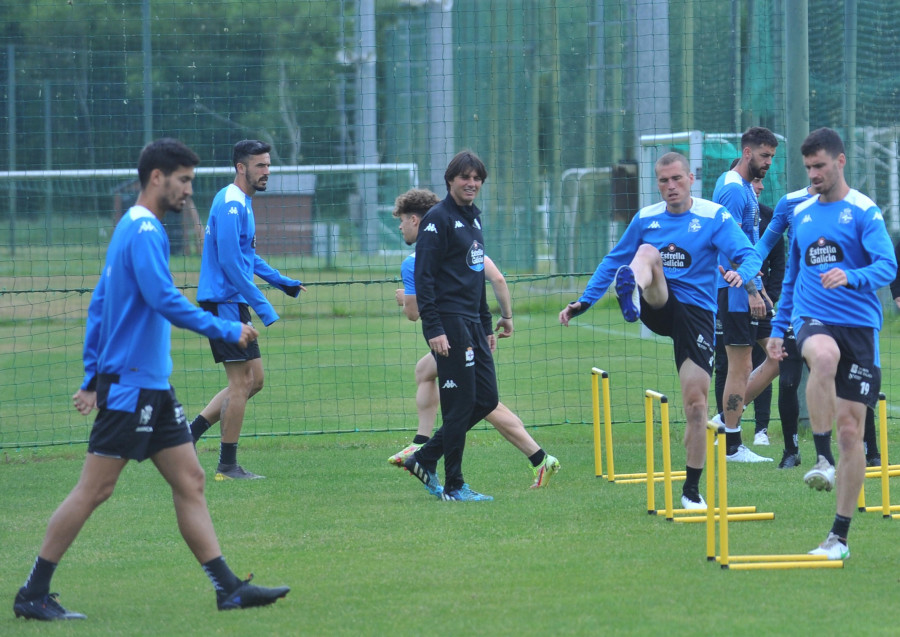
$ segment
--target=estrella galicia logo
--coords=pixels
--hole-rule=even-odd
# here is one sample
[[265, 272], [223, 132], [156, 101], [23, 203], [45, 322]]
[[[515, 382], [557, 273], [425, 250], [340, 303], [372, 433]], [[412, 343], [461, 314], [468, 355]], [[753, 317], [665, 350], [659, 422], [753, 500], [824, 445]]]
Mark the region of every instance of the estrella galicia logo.
[[685, 249], [680, 247], [672, 242], [660, 250], [660, 254], [664, 268], [683, 269], [690, 267], [692, 260], [690, 255]]
[[476, 240], [474, 240], [467, 254], [466, 258], [468, 267], [474, 271], [479, 272], [484, 271], [484, 250], [483, 245]]
[[829, 266], [844, 261], [844, 256], [841, 247], [836, 243], [821, 236], [817, 241], [807, 247], [805, 254], [805, 263], [809, 266]]

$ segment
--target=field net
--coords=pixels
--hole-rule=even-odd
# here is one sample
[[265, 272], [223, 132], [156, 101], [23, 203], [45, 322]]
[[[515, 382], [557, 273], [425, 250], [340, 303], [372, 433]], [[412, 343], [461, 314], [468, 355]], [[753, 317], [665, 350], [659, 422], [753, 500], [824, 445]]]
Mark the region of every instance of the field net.
[[[267, 387], [250, 404], [243, 433], [260, 436], [363, 431], [412, 431], [415, 427], [413, 365], [427, 350], [418, 325], [404, 319], [394, 299], [402, 259], [409, 253], [390, 214], [395, 197], [414, 185], [445, 194], [444, 167], [457, 150], [470, 147], [484, 159], [490, 174], [480, 194], [487, 252], [506, 275], [513, 296], [516, 336], [501, 342], [497, 357], [501, 397], [529, 426], [590, 421], [590, 367], [611, 371], [616, 421], [641, 422], [644, 388], [669, 394], [674, 421], [682, 418], [670, 343], [623, 323], [614, 301], [604, 301], [566, 330], [558, 325], [557, 312], [581, 293], [589, 276], [638, 208], [656, 200], [652, 159], [673, 148], [689, 155], [703, 197], [736, 154], [740, 132], [753, 125], [768, 126], [782, 140], [761, 201], [769, 205], [805, 182], [794, 121], [836, 128], [847, 142], [848, 181], [880, 204], [894, 241], [900, 238], [900, 124], [896, 112], [900, 12], [877, 0], [734, 0], [509, 0], [502, 2], [431, 0], [176, 1], [172, 0], [26, 0], [4, 7], [0, 43], [4, 105], [0, 150], [0, 448], [82, 442], [91, 422], [73, 412], [69, 398], [82, 379], [81, 351], [86, 310], [115, 221], [137, 196], [135, 160], [145, 142], [165, 135], [181, 138], [201, 156], [191, 208], [166, 218], [174, 282], [195, 302], [201, 237], [214, 193], [232, 181], [231, 148], [238, 139], [257, 138], [272, 143], [273, 174], [268, 193], [254, 198], [260, 256], [310, 289], [298, 302], [260, 283], [282, 319], [261, 334]], [[173, 331], [174, 385], [191, 418], [226, 382], [202, 336]], [[897, 325], [893, 303], [884, 289], [885, 328], [881, 335], [883, 388], [892, 404]], [[800, 54], [790, 48], [798, 28], [806, 29], [809, 47]], [[793, 88], [809, 85], [801, 99]]]

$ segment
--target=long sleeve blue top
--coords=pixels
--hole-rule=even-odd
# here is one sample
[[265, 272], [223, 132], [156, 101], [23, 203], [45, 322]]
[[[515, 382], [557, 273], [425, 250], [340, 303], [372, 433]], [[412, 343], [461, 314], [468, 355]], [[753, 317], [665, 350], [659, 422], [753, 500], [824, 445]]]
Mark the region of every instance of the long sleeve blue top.
[[169, 241], [160, 221], [144, 206], [134, 206], [126, 213], [117, 225], [110, 242], [102, 272], [89, 304], [83, 355], [85, 373], [82, 389], [93, 389], [97, 374], [117, 374], [120, 384], [150, 389], [168, 389], [172, 366], [170, 351], [171, 325], [192, 330], [212, 338], [235, 342], [241, 338], [241, 323], [222, 320], [190, 303], [175, 286], [168, 264]]
[[[891, 283], [897, 272], [897, 262], [881, 211], [872, 200], [852, 188], [844, 199], [834, 202], [821, 202], [816, 194], [795, 207], [792, 220], [793, 233], [789, 253], [789, 260], [780, 309], [772, 325], [772, 337], [782, 338], [790, 320], [797, 332], [804, 318], [816, 319], [826, 324], [853, 327], [869, 327], [880, 330], [883, 316], [876, 290]], [[833, 289], [825, 289], [819, 276], [833, 268], [841, 268], [846, 274], [848, 285]]]
[[748, 239], [724, 207], [707, 200], [694, 197], [691, 209], [679, 214], [669, 213], [664, 201], [641, 209], [632, 220], [620, 240], [597, 267], [579, 301], [590, 305], [600, 299], [609, 287], [619, 266], [628, 264], [642, 244], [650, 244], [658, 249], [662, 258], [664, 272], [672, 291], [680, 302], [715, 312], [717, 307], [717, 283], [721, 276], [716, 263], [720, 252], [733, 262], [740, 264], [737, 271], [744, 280], [751, 278], [759, 271], [761, 260]]
[[[256, 254], [256, 229], [251, 200], [237, 185], [231, 184], [218, 192], [212, 204], [206, 228], [197, 297], [199, 301], [222, 303], [245, 303], [250, 305], [266, 326], [278, 320], [279, 315], [253, 281], [254, 275], [294, 296], [299, 292], [300, 281], [286, 277]], [[295, 293], [286, 288], [296, 288]]]

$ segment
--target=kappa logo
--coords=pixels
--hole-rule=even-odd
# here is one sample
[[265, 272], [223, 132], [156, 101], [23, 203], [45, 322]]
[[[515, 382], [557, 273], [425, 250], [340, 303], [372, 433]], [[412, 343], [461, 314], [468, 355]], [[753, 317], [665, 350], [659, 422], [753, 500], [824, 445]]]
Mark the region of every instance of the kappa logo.
[[812, 221], [811, 217], [808, 213], [807, 215], [805, 215], [801, 221], [801, 225]]
[[142, 222], [138, 231], [139, 234], [145, 232], [156, 232], [156, 228], [152, 223], [148, 221]]
[[437, 233], [437, 230], [434, 224], [435, 223], [430, 223], [425, 227], [424, 232], [430, 232]]
[[722, 217], [723, 222], [727, 220], [732, 218], [732, 216], [730, 212], [724, 211], [723, 210]]
[[441, 387], [443, 389], [453, 389], [458, 387], [458, 386], [452, 379], [448, 379]]
[[648, 229], [660, 229], [661, 227], [658, 221], [654, 220], [648, 227]]
[[238, 210], [236, 206], [233, 206], [229, 208], [228, 213], [230, 215], [236, 215], [238, 214]]
[[882, 220], [883, 222], [883, 216], [881, 212], [882, 211], [876, 211], [873, 215], [873, 220]]
[[454, 228], [462, 228], [465, 226], [458, 220], [457, 220], [454, 225]]

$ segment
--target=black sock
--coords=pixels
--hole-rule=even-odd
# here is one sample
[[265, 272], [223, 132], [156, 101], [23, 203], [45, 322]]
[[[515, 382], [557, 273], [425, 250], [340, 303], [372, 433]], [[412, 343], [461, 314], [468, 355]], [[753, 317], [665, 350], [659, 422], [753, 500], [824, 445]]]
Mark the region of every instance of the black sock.
[[845, 544], [849, 533], [849, 527], [852, 519], [836, 514], [834, 522], [832, 527], [831, 532], [839, 537]]
[[424, 435], [418, 434], [414, 437], [414, 438], [412, 442], [414, 444], [421, 445], [426, 443], [429, 439], [429, 437]]
[[796, 391], [792, 386], [784, 385], [779, 385], [779, 392], [778, 407], [781, 420], [785, 451], [794, 454], [799, 453], [798, 442], [798, 436], [799, 402], [797, 398]]
[[233, 573], [226, 563], [222, 555], [201, 565], [204, 571], [209, 578], [218, 594], [224, 594], [232, 592], [241, 584], [241, 580]]
[[540, 449], [534, 454], [528, 457], [533, 467], [539, 466], [544, 459], [546, 455], [543, 449]]
[[864, 445], [866, 458], [868, 459], [879, 456], [878, 445], [878, 437], [875, 425], [875, 420], [874, 411], [867, 408], [866, 415], [864, 433]]
[[813, 438], [817, 454], [826, 458], [833, 466], [836, 464], [831, 450], [831, 431], [824, 433], [814, 433]]
[[699, 495], [699, 482], [703, 469], [701, 468], [694, 468], [686, 465], [686, 478], [683, 487], [683, 494], [691, 496], [695, 495]]
[[26, 593], [29, 597], [40, 597], [49, 594], [50, 590], [50, 582], [57, 566], [57, 564], [44, 559], [38, 556], [35, 561], [33, 568], [24, 585]]
[[226, 443], [222, 442], [220, 445], [220, 449], [219, 464], [230, 465], [236, 464], [236, 455], [238, 443]]
[[727, 453], [730, 455], [736, 452], [738, 447], [742, 445], [742, 437], [741, 430], [739, 429], [736, 431], [726, 431], [726, 443]]
[[190, 424], [190, 429], [195, 444], [202, 436], [212, 425], [202, 415], [198, 415]]

